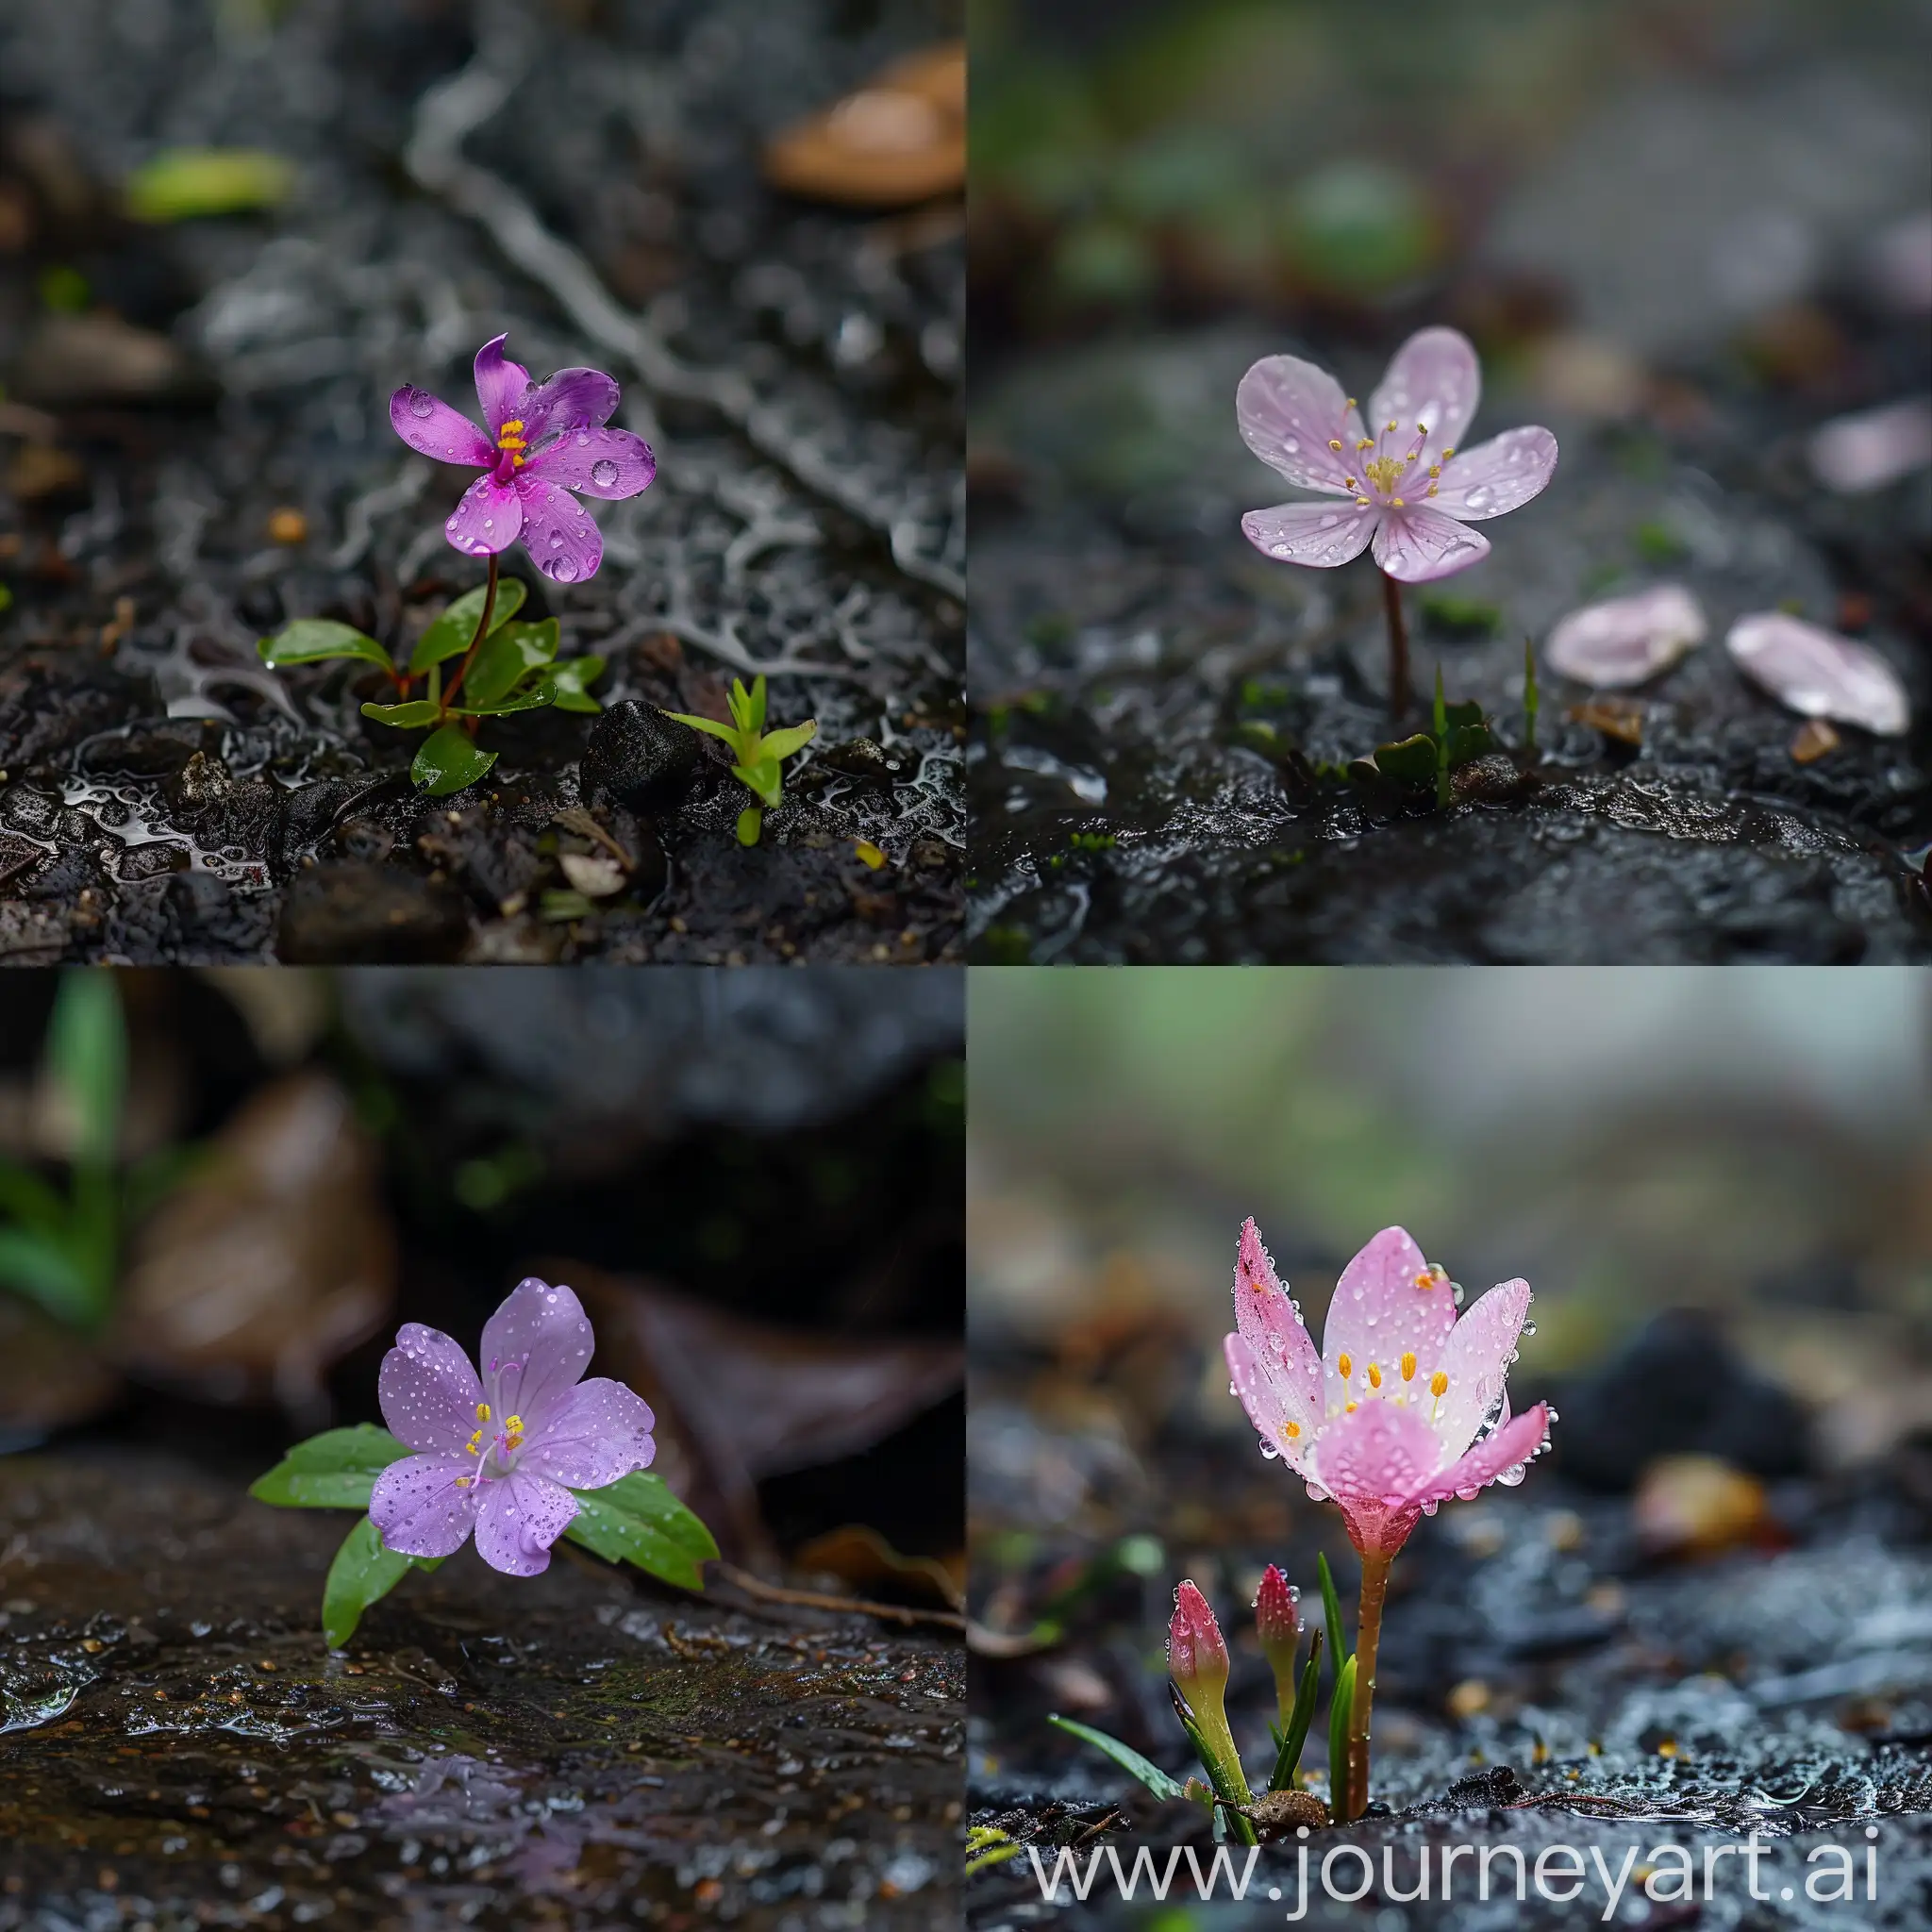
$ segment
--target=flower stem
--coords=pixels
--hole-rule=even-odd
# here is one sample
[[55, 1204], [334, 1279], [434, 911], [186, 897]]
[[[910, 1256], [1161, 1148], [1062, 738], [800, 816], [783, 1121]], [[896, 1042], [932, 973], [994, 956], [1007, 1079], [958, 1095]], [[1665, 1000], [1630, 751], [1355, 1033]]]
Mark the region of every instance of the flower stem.
[[485, 601], [475, 631], [455, 676], [443, 693], [441, 703], [445, 713], [453, 702], [476, 654], [489, 630], [497, 592], [499, 561], [498, 554], [492, 552], [489, 560]]
[[1367, 1552], [1363, 1555], [1357, 1637], [1357, 1672], [1348, 1729], [1348, 1766], [1346, 1820], [1361, 1816], [1366, 1807], [1369, 1789], [1370, 1726], [1381, 1617], [1392, 1555]]
[[1407, 636], [1399, 583], [1386, 573], [1380, 573], [1389, 641], [1390, 677], [1389, 698], [1391, 720], [1399, 721], [1406, 714], [1410, 699], [1410, 688]]

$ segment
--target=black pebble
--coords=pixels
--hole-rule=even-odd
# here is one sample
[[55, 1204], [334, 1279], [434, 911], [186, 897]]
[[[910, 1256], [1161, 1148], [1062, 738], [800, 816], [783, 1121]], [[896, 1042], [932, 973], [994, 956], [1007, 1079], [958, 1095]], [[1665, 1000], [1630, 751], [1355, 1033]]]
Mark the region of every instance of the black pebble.
[[690, 786], [697, 765], [698, 733], [638, 700], [624, 700], [606, 710], [593, 724], [580, 765], [581, 791], [588, 802], [600, 791], [615, 802], [645, 816], [658, 816], [675, 808]]

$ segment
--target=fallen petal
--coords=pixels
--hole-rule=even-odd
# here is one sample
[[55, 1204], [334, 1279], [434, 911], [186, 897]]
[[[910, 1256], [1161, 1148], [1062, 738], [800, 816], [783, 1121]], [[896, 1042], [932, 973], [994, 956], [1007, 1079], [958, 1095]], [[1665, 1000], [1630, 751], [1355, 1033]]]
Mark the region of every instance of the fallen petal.
[[1932, 463], [1932, 398], [1915, 397], [1828, 422], [1814, 433], [1808, 443], [1808, 458], [1814, 473], [1825, 487], [1841, 494], [1858, 494], [1880, 490]]
[[1932, 313], [1932, 210], [1924, 210], [1899, 220], [1880, 235], [1870, 256], [1870, 269], [1874, 288], [1894, 308], [1907, 313]]
[[1726, 637], [1726, 649], [1745, 674], [1795, 712], [1859, 726], [1879, 736], [1902, 736], [1909, 724], [1909, 704], [1904, 686], [1890, 665], [1873, 648], [1783, 612], [1752, 613], [1739, 619]]
[[1707, 620], [1696, 598], [1680, 584], [1659, 584], [1636, 593], [1586, 606], [1563, 616], [1550, 633], [1544, 652], [1546, 665], [1565, 675], [1597, 688], [1619, 688], [1641, 684], [1674, 664], [1707, 636]]

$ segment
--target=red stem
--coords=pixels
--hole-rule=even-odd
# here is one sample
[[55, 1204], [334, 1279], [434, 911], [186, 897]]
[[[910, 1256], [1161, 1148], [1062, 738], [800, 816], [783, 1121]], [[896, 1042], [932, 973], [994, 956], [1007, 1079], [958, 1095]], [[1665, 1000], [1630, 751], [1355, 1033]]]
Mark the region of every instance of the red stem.
[[476, 628], [457, 674], [442, 696], [442, 711], [445, 717], [488, 631], [497, 592], [499, 555], [492, 553], [489, 559], [486, 597]]
[[1399, 584], [1385, 573], [1381, 573], [1386, 621], [1389, 635], [1390, 671], [1389, 701], [1391, 720], [1399, 722], [1407, 711], [1410, 698], [1410, 688], [1407, 637]]

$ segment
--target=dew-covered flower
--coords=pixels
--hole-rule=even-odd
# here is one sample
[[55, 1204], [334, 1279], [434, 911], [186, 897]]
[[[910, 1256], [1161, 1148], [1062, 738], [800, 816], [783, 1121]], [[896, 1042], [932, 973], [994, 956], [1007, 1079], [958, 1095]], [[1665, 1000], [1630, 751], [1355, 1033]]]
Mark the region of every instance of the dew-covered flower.
[[1237, 394], [1240, 431], [1252, 451], [1294, 485], [1346, 503], [1290, 503], [1243, 514], [1242, 531], [1265, 556], [1324, 569], [1350, 561], [1373, 541], [1374, 561], [1391, 578], [1418, 583], [1446, 576], [1478, 562], [1491, 547], [1484, 535], [1466, 526], [1520, 508], [1545, 489], [1557, 464], [1557, 442], [1546, 427], [1515, 427], [1466, 452], [1459, 443], [1476, 411], [1481, 383], [1479, 362], [1470, 341], [1453, 328], [1432, 327], [1414, 334], [1398, 351], [1370, 401], [1367, 429], [1355, 403], [1327, 371], [1288, 355], [1264, 358], [1247, 370]]
[[1169, 1635], [1169, 1674], [1191, 1704], [1219, 1707], [1230, 1674], [1230, 1658], [1226, 1644], [1210, 1607], [1192, 1580], [1185, 1580], [1177, 1587]]
[[385, 1468], [375, 1481], [369, 1513], [389, 1549], [426, 1558], [449, 1556], [475, 1531], [478, 1553], [494, 1568], [512, 1574], [534, 1575], [548, 1567], [550, 1547], [578, 1512], [572, 1491], [600, 1489], [649, 1465], [654, 1456], [653, 1411], [633, 1391], [609, 1378], [580, 1379], [595, 1345], [590, 1324], [575, 1292], [530, 1277], [520, 1283], [485, 1324], [481, 1341], [482, 1377], [454, 1338], [421, 1324], [405, 1324], [380, 1367], [378, 1394], [390, 1431], [416, 1453]]
[[606, 427], [620, 400], [620, 387], [609, 375], [585, 367], [561, 370], [540, 384], [503, 353], [504, 335], [485, 343], [475, 359], [475, 385], [487, 433], [426, 391], [407, 384], [391, 397], [390, 415], [396, 433], [412, 448], [436, 459], [487, 471], [469, 488], [444, 526], [448, 542], [463, 553], [481, 557], [501, 552], [521, 538], [540, 571], [562, 584], [588, 579], [601, 564], [603, 542], [598, 527], [573, 491], [606, 499], [630, 498], [649, 486], [656, 473], [650, 445], [626, 430]]
[[1252, 1219], [1242, 1224], [1234, 1291], [1238, 1330], [1224, 1341], [1234, 1390], [1267, 1446], [1304, 1477], [1311, 1498], [1337, 1502], [1358, 1552], [1389, 1557], [1401, 1548], [1419, 1518], [1451, 1496], [1471, 1498], [1491, 1482], [1515, 1483], [1546, 1442], [1551, 1413], [1544, 1403], [1511, 1418], [1505, 1385], [1531, 1297], [1528, 1285], [1519, 1278], [1492, 1288], [1458, 1318], [1454, 1285], [1400, 1226], [1382, 1230], [1347, 1264], [1334, 1291], [1319, 1355], [1296, 1307], [1280, 1285]]

